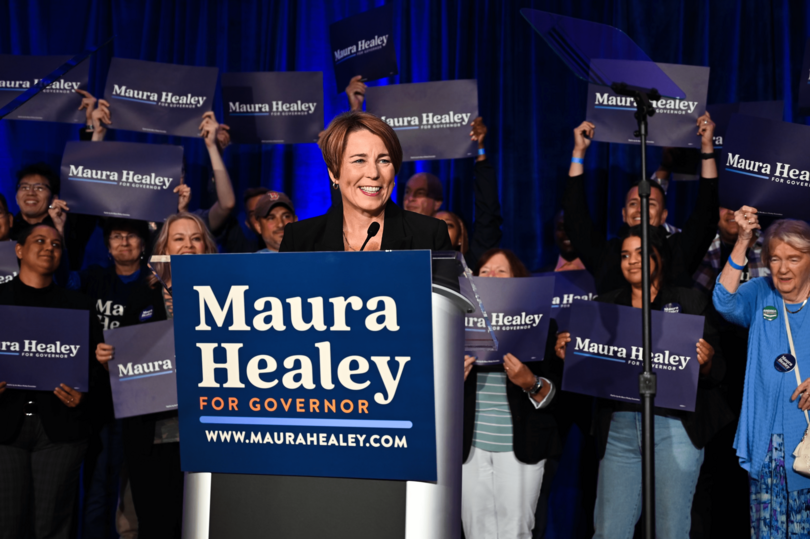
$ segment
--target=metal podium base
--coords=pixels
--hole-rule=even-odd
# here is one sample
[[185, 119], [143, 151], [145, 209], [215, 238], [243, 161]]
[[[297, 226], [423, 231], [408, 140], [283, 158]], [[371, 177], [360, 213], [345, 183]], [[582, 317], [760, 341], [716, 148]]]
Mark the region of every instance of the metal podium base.
[[308, 477], [186, 473], [183, 524], [183, 539], [233, 539], [267, 537], [275, 539], [442, 539], [460, 537], [463, 389], [464, 317], [470, 303], [457, 293], [434, 284], [432, 299], [434, 374], [438, 481], [433, 483]]

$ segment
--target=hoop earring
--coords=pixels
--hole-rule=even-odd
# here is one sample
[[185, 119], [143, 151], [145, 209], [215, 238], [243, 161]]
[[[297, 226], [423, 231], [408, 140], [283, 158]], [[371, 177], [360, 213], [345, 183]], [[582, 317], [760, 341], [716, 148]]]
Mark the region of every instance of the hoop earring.
[[338, 189], [339, 191], [339, 186], [338, 182], [332, 182], [332, 189], [337, 191]]

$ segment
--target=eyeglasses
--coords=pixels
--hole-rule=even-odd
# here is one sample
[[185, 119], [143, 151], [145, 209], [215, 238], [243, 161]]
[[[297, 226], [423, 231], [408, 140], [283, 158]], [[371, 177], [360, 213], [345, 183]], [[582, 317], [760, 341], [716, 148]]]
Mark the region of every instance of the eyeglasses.
[[122, 242], [125, 238], [129, 243], [140, 237], [136, 234], [131, 233], [126, 235], [118, 234], [114, 234], [110, 235], [109, 240], [111, 242]]
[[50, 191], [50, 186], [46, 184], [39, 183], [35, 184], [25, 183], [20, 183], [17, 187], [17, 191], [28, 192], [32, 190], [38, 193], [42, 193], [46, 191], [46, 190]]

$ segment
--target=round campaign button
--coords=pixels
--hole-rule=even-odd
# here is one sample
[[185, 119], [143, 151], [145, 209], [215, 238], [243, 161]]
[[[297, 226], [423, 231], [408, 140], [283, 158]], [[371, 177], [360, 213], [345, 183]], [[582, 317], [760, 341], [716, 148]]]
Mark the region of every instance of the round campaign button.
[[789, 372], [793, 370], [796, 364], [796, 359], [790, 353], [785, 353], [777, 357], [774, 363], [774, 366], [777, 371], [784, 373]]
[[669, 303], [665, 305], [664, 304], [663, 310], [664, 312], [671, 313], [680, 313], [681, 311], [681, 305], [678, 303]]
[[772, 306], [766, 306], [763, 310], [763, 316], [765, 320], [772, 321], [776, 319], [778, 315], [778, 312], [776, 308]]
[[142, 322], [152, 318], [154, 312], [152, 306], [149, 306], [149, 307], [145, 309], [141, 312], [139, 316], [139, 320]]

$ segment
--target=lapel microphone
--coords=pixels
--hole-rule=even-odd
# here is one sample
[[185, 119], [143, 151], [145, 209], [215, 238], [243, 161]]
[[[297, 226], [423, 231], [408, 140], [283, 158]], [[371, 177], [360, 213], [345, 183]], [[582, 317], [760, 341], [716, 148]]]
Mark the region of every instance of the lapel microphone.
[[375, 236], [376, 236], [380, 228], [380, 224], [377, 222], [372, 222], [367, 231], [367, 237], [360, 250], [363, 251], [369, 240]]

